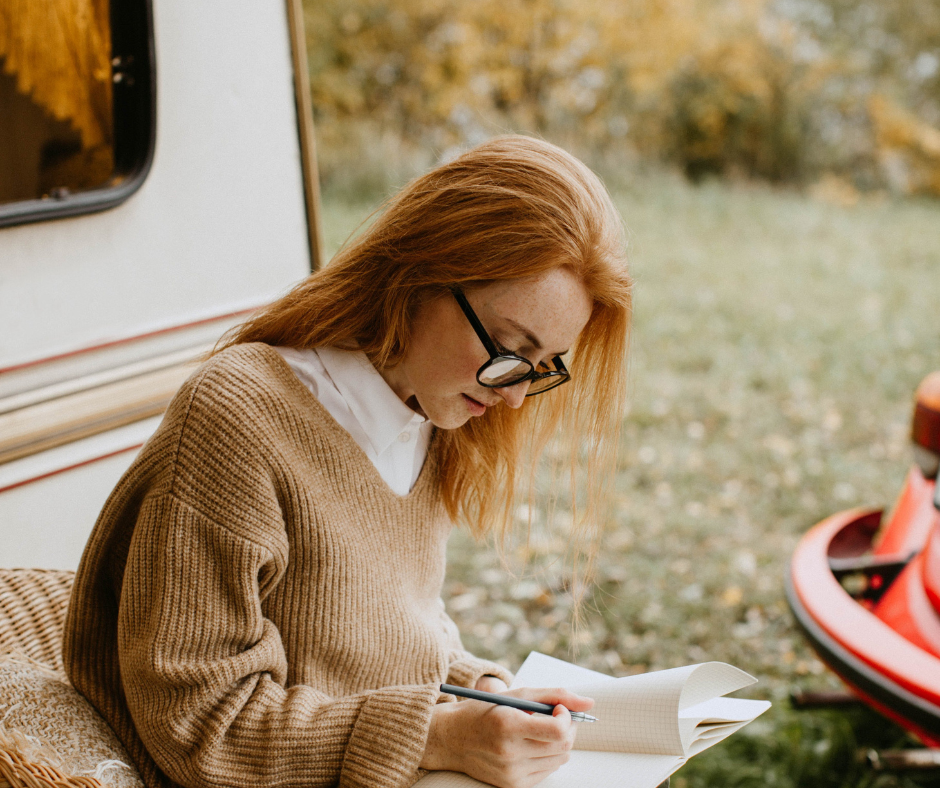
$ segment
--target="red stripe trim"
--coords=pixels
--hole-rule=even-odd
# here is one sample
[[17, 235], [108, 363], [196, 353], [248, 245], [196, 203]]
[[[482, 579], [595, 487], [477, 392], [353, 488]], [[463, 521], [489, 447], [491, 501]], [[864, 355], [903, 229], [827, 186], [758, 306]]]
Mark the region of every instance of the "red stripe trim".
[[112, 341], [27, 362], [0, 369], [0, 375], [83, 354], [100, 350], [106, 348], [130, 343], [140, 340], [174, 332], [236, 316], [249, 314], [262, 306], [237, 311], [178, 325]]
[[35, 482], [72, 470], [131, 451], [139, 449], [143, 444], [142, 442], [131, 446], [113, 451], [109, 453], [45, 473], [4, 487], [0, 487], [0, 494], [17, 488]]

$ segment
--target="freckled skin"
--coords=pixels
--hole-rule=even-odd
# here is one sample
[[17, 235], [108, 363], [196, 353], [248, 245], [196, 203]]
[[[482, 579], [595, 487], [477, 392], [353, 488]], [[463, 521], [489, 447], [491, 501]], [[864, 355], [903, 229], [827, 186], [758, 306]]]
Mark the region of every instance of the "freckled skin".
[[[529, 382], [498, 389], [488, 389], [477, 384], [476, 372], [488, 358], [487, 352], [454, 298], [448, 294], [423, 305], [417, 314], [410, 345], [400, 365], [378, 370], [403, 402], [427, 416], [432, 423], [443, 429], [456, 429], [473, 416], [465, 396], [489, 408], [503, 404], [515, 408], [522, 406]], [[466, 292], [467, 299], [494, 341], [537, 364], [569, 349], [590, 318], [592, 302], [584, 286], [568, 268], [559, 267], [537, 277], [496, 283]], [[519, 323], [541, 342], [543, 350], [536, 350], [508, 320]]]

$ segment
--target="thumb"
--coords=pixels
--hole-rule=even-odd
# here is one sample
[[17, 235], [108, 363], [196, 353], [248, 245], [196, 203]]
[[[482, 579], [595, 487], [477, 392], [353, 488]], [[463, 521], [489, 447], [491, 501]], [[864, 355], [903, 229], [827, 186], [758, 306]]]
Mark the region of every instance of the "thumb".
[[549, 703], [556, 706], [561, 705], [572, 711], [587, 711], [593, 707], [594, 703], [594, 699], [580, 695], [562, 688], [552, 688], [539, 690], [533, 693], [532, 699], [545, 703]]
[[563, 705], [559, 704], [555, 706], [552, 715], [554, 717], [558, 717], [567, 718], [570, 722], [570, 713], [568, 708]]

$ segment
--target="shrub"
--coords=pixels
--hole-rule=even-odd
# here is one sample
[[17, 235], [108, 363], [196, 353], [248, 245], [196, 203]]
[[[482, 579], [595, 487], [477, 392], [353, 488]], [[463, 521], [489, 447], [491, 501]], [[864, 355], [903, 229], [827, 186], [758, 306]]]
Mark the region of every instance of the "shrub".
[[[812, 182], [831, 171], [862, 187], [883, 186], [940, 194], [932, 168], [933, 126], [940, 125], [940, 18], [931, 0], [899, 0], [909, 17], [895, 12], [890, 1], [788, 0], [568, 0], [305, 0], [313, 98], [322, 141], [324, 179], [345, 181], [364, 158], [381, 171], [391, 160], [394, 181], [436, 158], [509, 129], [540, 134], [568, 145], [587, 157], [630, 154], [677, 164], [691, 177], [734, 172], [775, 181]], [[874, 93], [897, 96], [898, 105], [868, 101]], [[355, 188], [383, 183], [386, 177], [368, 175]], [[901, 126], [913, 130], [905, 143], [896, 141]], [[900, 159], [911, 175], [900, 179]]]

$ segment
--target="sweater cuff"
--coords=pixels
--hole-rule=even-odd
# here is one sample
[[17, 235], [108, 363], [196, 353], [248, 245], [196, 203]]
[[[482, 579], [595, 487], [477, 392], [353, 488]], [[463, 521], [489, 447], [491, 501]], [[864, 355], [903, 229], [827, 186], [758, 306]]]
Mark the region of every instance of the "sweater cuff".
[[484, 675], [491, 675], [503, 680], [508, 687], [513, 679], [513, 674], [505, 668], [497, 663], [475, 657], [465, 652], [448, 665], [447, 683], [453, 685], [473, 688], [480, 677]]
[[411, 785], [415, 780], [427, 740], [432, 709], [436, 703], [439, 692], [437, 685], [390, 688], [369, 693], [369, 698], [361, 707], [347, 745], [340, 784], [352, 788], [398, 788]]

